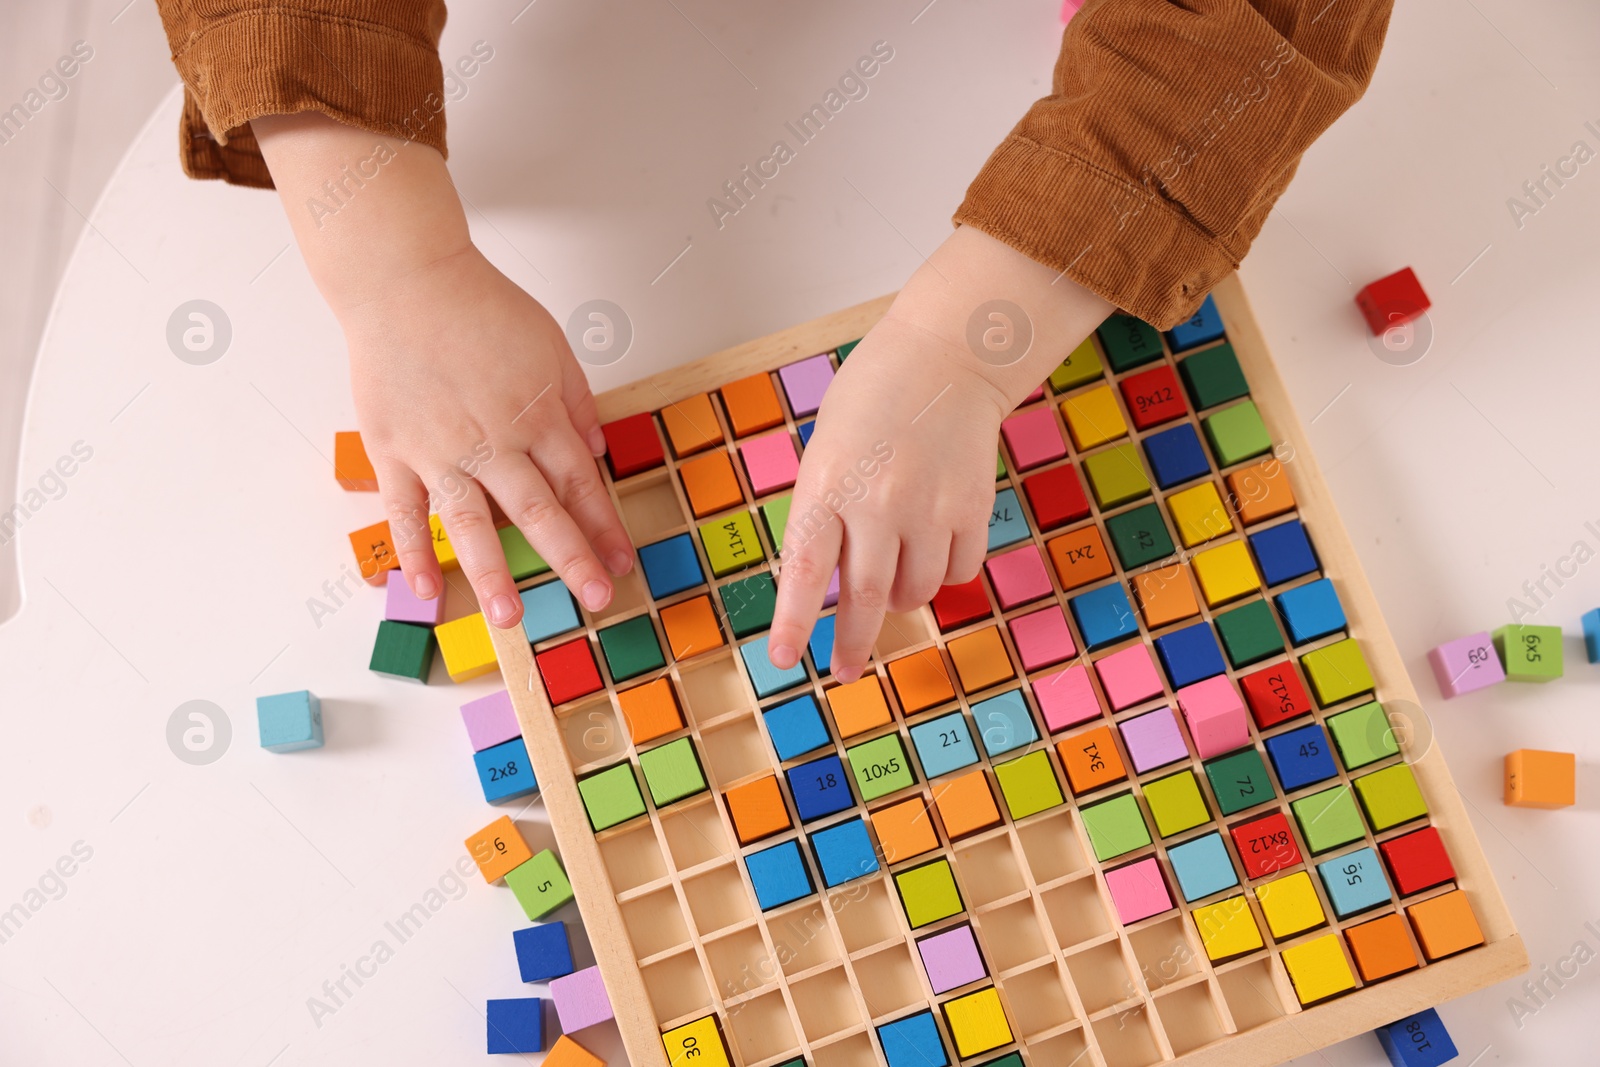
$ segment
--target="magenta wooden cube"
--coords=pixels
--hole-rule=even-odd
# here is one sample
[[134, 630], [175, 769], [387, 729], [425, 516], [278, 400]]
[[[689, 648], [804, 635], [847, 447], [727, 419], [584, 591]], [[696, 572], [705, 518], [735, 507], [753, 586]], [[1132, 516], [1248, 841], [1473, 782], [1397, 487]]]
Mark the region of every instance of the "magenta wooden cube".
[[386, 586], [386, 601], [384, 618], [389, 621], [413, 623], [431, 626], [439, 625], [443, 620], [445, 598], [442, 594], [431, 600], [423, 600], [414, 595], [400, 570], [392, 569], [387, 573]]
[[1139, 643], [1094, 662], [1104, 692], [1114, 711], [1120, 711], [1161, 694], [1163, 690], [1161, 679], [1153, 662], [1147, 645]]
[[613, 1011], [598, 966], [592, 966], [569, 975], [551, 980], [548, 988], [564, 1033], [571, 1033], [613, 1019]]
[[740, 445], [740, 450], [754, 494], [759, 497], [793, 486], [798, 475], [799, 459], [791, 435], [786, 430], [747, 441]]
[[1249, 743], [1246, 709], [1232, 682], [1223, 674], [1177, 690], [1175, 695], [1200, 758], [1205, 759], [1241, 748]]
[[469, 702], [461, 706], [461, 712], [474, 752], [481, 752], [522, 735], [508, 690], [501, 691]]
[[1086, 668], [1081, 665], [1075, 665], [1062, 671], [1034, 679], [1031, 683], [1048, 731], [1054, 733], [1101, 716], [1102, 708], [1095, 693]]
[[1025, 671], [1032, 672], [1069, 659], [1077, 652], [1064, 612], [1059, 606], [1053, 605], [1009, 621], [1009, 627]]
[[1441, 645], [1429, 652], [1429, 661], [1444, 697], [1454, 697], [1503, 682], [1507, 678], [1489, 632], [1478, 632]]

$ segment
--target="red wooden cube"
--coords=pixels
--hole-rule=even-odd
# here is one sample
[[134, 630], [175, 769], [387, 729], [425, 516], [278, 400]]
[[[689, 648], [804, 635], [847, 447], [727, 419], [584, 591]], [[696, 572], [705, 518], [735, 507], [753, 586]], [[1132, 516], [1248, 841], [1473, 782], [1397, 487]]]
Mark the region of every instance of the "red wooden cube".
[[1023, 488], [1033, 510], [1040, 531], [1048, 531], [1065, 524], [1087, 517], [1091, 510], [1076, 466], [1068, 464], [1026, 477], [1023, 481]]
[[1163, 364], [1152, 369], [1122, 379], [1119, 384], [1135, 428], [1141, 430], [1181, 417], [1187, 412], [1184, 394], [1171, 367]]
[[624, 478], [661, 465], [664, 461], [664, 450], [651, 413], [644, 412], [605, 424], [601, 427], [606, 443], [613, 476], [617, 478]]
[[1455, 873], [1437, 829], [1431, 826], [1385, 842], [1379, 845], [1399, 893], [1403, 896], [1419, 892], [1453, 880]]
[[932, 605], [941, 632], [947, 632], [990, 615], [992, 610], [980, 575], [967, 583], [943, 586], [935, 596]]
[[588, 640], [582, 637], [536, 654], [535, 659], [552, 705], [556, 706], [600, 690], [602, 683]]
[[1412, 321], [1420, 316], [1430, 307], [1431, 303], [1412, 269], [1408, 267], [1370, 283], [1358, 292], [1356, 300], [1374, 336], [1381, 336], [1389, 329]]
[[1312, 704], [1304, 686], [1291, 663], [1282, 662], [1241, 677], [1239, 681], [1245, 700], [1259, 729], [1264, 730], [1312, 711]]

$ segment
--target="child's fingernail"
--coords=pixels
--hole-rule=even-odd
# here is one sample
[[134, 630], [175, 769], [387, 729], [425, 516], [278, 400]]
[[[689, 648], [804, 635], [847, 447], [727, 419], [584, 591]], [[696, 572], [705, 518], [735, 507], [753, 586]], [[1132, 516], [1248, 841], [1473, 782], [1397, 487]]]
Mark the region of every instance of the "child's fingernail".
[[594, 456], [598, 457], [604, 454], [606, 447], [605, 437], [599, 427], [594, 427], [588, 433], [587, 438], [588, 444]]
[[799, 659], [795, 649], [786, 645], [771, 646], [769, 657], [773, 664], [780, 669], [787, 670], [793, 667]]
[[586, 608], [592, 612], [596, 612], [604, 608], [610, 600], [610, 590], [606, 583], [597, 580], [593, 580], [586, 584], [581, 591], [581, 598]]
[[850, 683], [858, 680], [861, 675], [861, 669], [853, 667], [839, 666], [833, 670], [834, 678], [842, 683]]
[[497, 626], [504, 627], [509, 625], [514, 615], [515, 609], [512, 599], [504, 594], [495, 596], [490, 602], [489, 609], [490, 616]]
[[437, 580], [430, 573], [418, 576], [414, 584], [414, 592], [417, 597], [425, 600], [434, 598], [439, 592]]
[[621, 576], [629, 572], [632, 566], [632, 559], [629, 553], [619, 550], [607, 555], [607, 565], [610, 572], [613, 576]]

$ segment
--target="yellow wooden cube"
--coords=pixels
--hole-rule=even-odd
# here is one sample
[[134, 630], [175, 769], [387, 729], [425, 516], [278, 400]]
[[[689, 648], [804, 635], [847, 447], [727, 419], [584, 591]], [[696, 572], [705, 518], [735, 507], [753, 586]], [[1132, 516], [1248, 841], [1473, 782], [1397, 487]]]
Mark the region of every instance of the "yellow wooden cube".
[[442, 569], [447, 570], [459, 568], [459, 561], [444, 529], [440, 517], [436, 514], [431, 514], [429, 518], [429, 524], [435, 555]]
[[1308, 872], [1303, 870], [1257, 887], [1255, 892], [1272, 936], [1279, 941], [1322, 925], [1326, 922], [1326, 916]]
[[1241, 539], [1198, 553], [1192, 558], [1192, 568], [1208, 605], [1214, 608], [1229, 601], [1256, 591], [1260, 587], [1261, 581], [1245, 543]]
[[447, 670], [452, 680], [459, 683], [488, 673], [497, 668], [497, 661], [484, 615], [480, 612], [435, 626], [435, 636]]
[[709, 1015], [666, 1032], [662, 1037], [670, 1067], [733, 1067], [715, 1015]]
[[1215, 484], [1208, 481], [1167, 497], [1168, 508], [1176, 525], [1180, 539], [1185, 547], [1194, 547], [1231, 532], [1234, 528]]
[[1063, 401], [1061, 408], [1074, 444], [1080, 451], [1089, 449], [1126, 435], [1128, 429], [1115, 395], [1109, 385], [1102, 385]]
[[1192, 914], [1209, 959], [1214, 962], [1224, 960], [1262, 948], [1264, 944], [1259, 928], [1245, 898], [1242, 894], [1210, 905], [1194, 909]]
[[1314, 940], [1285, 949], [1280, 957], [1292, 981], [1298, 998], [1303, 1005], [1309, 1005], [1353, 988], [1355, 980], [1337, 933], [1331, 933]]
[[943, 1006], [948, 1026], [957, 1048], [959, 1057], [963, 1059], [1011, 1043], [1013, 1036], [996, 990], [993, 986], [946, 1002]]

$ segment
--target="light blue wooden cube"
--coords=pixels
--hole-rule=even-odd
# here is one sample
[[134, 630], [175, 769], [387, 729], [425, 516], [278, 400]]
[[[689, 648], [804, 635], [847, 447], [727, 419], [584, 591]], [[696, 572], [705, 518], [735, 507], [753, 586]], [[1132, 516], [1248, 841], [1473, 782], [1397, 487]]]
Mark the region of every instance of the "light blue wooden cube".
[[320, 700], [307, 690], [286, 693], [260, 697], [256, 700], [260, 745], [266, 750], [280, 753], [322, 747], [324, 743]]

